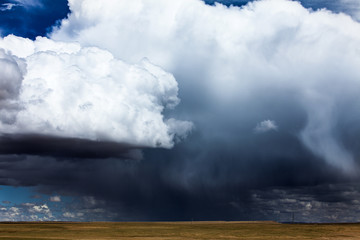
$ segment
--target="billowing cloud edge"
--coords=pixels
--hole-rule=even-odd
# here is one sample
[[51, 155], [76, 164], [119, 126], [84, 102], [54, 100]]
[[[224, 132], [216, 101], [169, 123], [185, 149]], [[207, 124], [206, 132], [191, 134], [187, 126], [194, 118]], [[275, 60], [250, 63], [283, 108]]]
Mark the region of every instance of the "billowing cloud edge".
[[191, 130], [192, 126], [191, 122], [167, 119], [162, 115], [165, 108], [173, 109], [180, 101], [177, 96], [178, 92], [178, 85], [173, 75], [152, 64], [149, 60], [145, 59], [136, 64], [129, 64], [114, 57], [110, 52], [94, 47], [82, 47], [77, 43], [67, 43], [54, 41], [40, 36], [34, 41], [10, 35], [0, 40], [0, 59], [3, 70], [0, 84], [2, 85], [1, 100], [3, 107], [0, 108], [1, 113], [0, 130], [1, 134], [36, 134], [85, 139], [96, 141], [111, 141], [147, 147], [158, 147], [171, 148], [174, 144], [174, 136], [184, 137]]

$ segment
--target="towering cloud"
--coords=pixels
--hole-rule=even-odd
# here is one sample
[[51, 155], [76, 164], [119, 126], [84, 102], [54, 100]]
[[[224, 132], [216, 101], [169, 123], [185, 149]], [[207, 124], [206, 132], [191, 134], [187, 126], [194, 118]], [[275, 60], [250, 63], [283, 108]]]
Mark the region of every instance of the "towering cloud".
[[[360, 105], [358, 98], [360, 94], [360, 24], [351, 17], [343, 13], [336, 14], [325, 9], [317, 10], [306, 9], [298, 2], [287, 0], [265, 0], [251, 2], [242, 7], [210, 6], [199, 0], [137, 0], [127, 1], [69, 0], [70, 14], [49, 34], [49, 38], [38, 38], [34, 41], [11, 36], [1, 39], [0, 47], [4, 49], [3, 56], [12, 63], [8, 76], [15, 76], [14, 86], [5, 80], [7, 94], [3, 101], [14, 104], [17, 108], [1, 108], [11, 121], [1, 120], [0, 130], [5, 134], [0, 140], [0, 151], [8, 156], [2, 156], [3, 171], [0, 180], [2, 184], [41, 186], [40, 190], [53, 195], [72, 194], [90, 199], [89, 207], [80, 211], [81, 219], [86, 219], [86, 214], [96, 217], [95, 210], [106, 207], [115, 219], [128, 220], [191, 219], [238, 219], [267, 218], [284, 207], [287, 213], [298, 206], [306, 209], [306, 214], [314, 213], [327, 215], [323, 219], [331, 219], [327, 213], [339, 206], [344, 207], [358, 196], [357, 186], [352, 189], [353, 195], [346, 195], [348, 191], [344, 186], [350, 181], [357, 181], [359, 159]], [[173, 148], [169, 150], [159, 149], [145, 149], [143, 161], [119, 161], [118, 158], [141, 158], [141, 153], [126, 151], [141, 146]], [[67, 151], [48, 153], [46, 149], [55, 149], [62, 145]], [[67, 209], [64, 217], [72, 218], [79, 216]], [[34, 147], [46, 143], [51, 139], [45, 150]], [[31, 146], [31, 150], [13, 146]], [[47, 175], [54, 169], [58, 169], [53, 176]], [[80, 149], [93, 149], [85, 153]], [[342, 203], [330, 205], [330, 201]], [[311, 219], [307, 214], [302, 219]]]
[[[301, 141], [315, 154], [325, 159], [328, 163], [345, 171], [353, 168], [354, 162], [352, 154], [347, 150], [336, 132], [337, 123], [344, 121], [348, 112], [340, 117], [339, 111], [343, 105], [356, 99], [360, 73], [357, 68], [360, 58], [356, 49], [360, 42], [360, 25], [344, 14], [334, 14], [324, 9], [314, 12], [303, 7], [297, 2], [285, 0], [275, 0], [255, 1], [241, 8], [220, 5], [210, 6], [196, 0], [187, 0], [172, 2], [164, 0], [152, 1], [148, 0], [99, 2], [94, 0], [70, 0], [69, 5], [72, 13], [51, 36], [53, 39], [72, 42], [77, 41], [86, 46], [95, 46], [109, 50], [116, 56], [131, 62], [136, 62], [145, 56], [174, 74], [180, 83], [185, 104], [180, 115], [188, 115], [194, 108], [203, 114], [193, 115], [200, 131], [206, 131], [205, 126], [211, 124], [214, 132], [221, 130], [216, 126], [224, 120], [212, 120], [207, 117], [207, 113], [222, 114], [229, 118], [237, 119], [238, 123], [250, 121], [259, 122], [251, 110], [261, 105], [266, 105], [262, 101], [268, 97], [274, 111], [264, 110], [260, 114], [267, 112], [263, 117], [272, 117], [276, 122], [287, 121], [290, 117], [285, 113], [276, 114], [281, 108], [285, 111], [290, 108], [301, 114], [303, 110], [307, 120], [299, 135]], [[228, 125], [228, 131], [239, 132], [238, 125]], [[279, 102], [281, 98], [286, 98], [288, 103]], [[200, 89], [195, 94], [194, 88]], [[268, 95], [276, 92], [277, 96]]]
[[[178, 121], [174, 119], [165, 120], [162, 114], [165, 108], [173, 108], [180, 102], [177, 96], [178, 88], [177, 83], [173, 76], [145, 59], [134, 65], [126, 63], [113, 57], [110, 52], [93, 47], [83, 48], [79, 44], [57, 42], [44, 38], [38, 38], [35, 42], [13, 36], [9, 36], [1, 40], [0, 45], [5, 50], [1, 50], [1, 64], [3, 69], [1, 77], [1, 100], [6, 101], [11, 100], [17, 110], [6, 108], [2, 108], [4, 118], [0, 123], [0, 130], [2, 134], [19, 135], [33, 134], [59, 137], [85, 139], [96, 141], [120, 142], [132, 145], [148, 147], [173, 147], [175, 134], [181, 137], [191, 129], [191, 123]], [[26, 61], [26, 74], [23, 66]], [[6, 116], [12, 116], [11, 122]]]

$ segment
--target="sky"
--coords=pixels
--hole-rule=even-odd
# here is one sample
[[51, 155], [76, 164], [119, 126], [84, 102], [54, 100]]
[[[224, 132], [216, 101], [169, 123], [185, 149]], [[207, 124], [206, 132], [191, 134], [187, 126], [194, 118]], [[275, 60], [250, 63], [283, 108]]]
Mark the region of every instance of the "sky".
[[2, 0], [0, 7], [0, 158], [0, 221], [170, 221], [203, 220], [269, 220], [283, 222], [291, 221], [293, 215], [296, 222], [360, 222], [360, 179], [359, 175], [360, 93], [360, 4], [357, 0], [313, 1], [270, 0], [248, 1], [155, 0], [109, 1], [85, 0]]

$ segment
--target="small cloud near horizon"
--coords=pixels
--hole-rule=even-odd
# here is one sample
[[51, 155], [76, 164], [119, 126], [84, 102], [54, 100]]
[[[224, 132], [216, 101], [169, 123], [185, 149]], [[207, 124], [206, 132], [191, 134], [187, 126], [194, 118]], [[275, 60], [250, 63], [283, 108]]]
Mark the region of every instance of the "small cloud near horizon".
[[277, 131], [278, 129], [278, 127], [275, 121], [271, 120], [265, 120], [259, 123], [258, 123], [254, 130], [257, 133], [264, 133], [273, 130]]
[[51, 196], [50, 199], [51, 202], [61, 202], [61, 197], [59, 196]]

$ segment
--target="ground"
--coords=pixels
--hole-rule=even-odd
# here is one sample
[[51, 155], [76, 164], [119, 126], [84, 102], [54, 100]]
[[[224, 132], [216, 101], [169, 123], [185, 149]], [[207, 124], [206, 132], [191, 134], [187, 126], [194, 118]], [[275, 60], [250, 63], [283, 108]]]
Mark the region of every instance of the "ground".
[[314, 239], [332, 239], [336, 240], [349, 239], [360, 239], [360, 224], [282, 224], [274, 222], [152, 222], [140, 223], [136, 222], [86, 223], [56, 222], [49, 222], [41, 223], [38, 222], [34, 223], [0, 223], [0, 239], [23, 240], [48, 239], [57, 239], [66, 240], [70, 239], [89, 240], [93, 239], [100, 240], [113, 240], [117, 239], [121, 240], [136, 239], [154, 240], [205, 239], [227, 239], [266, 240], [270, 239], [275, 240]]

